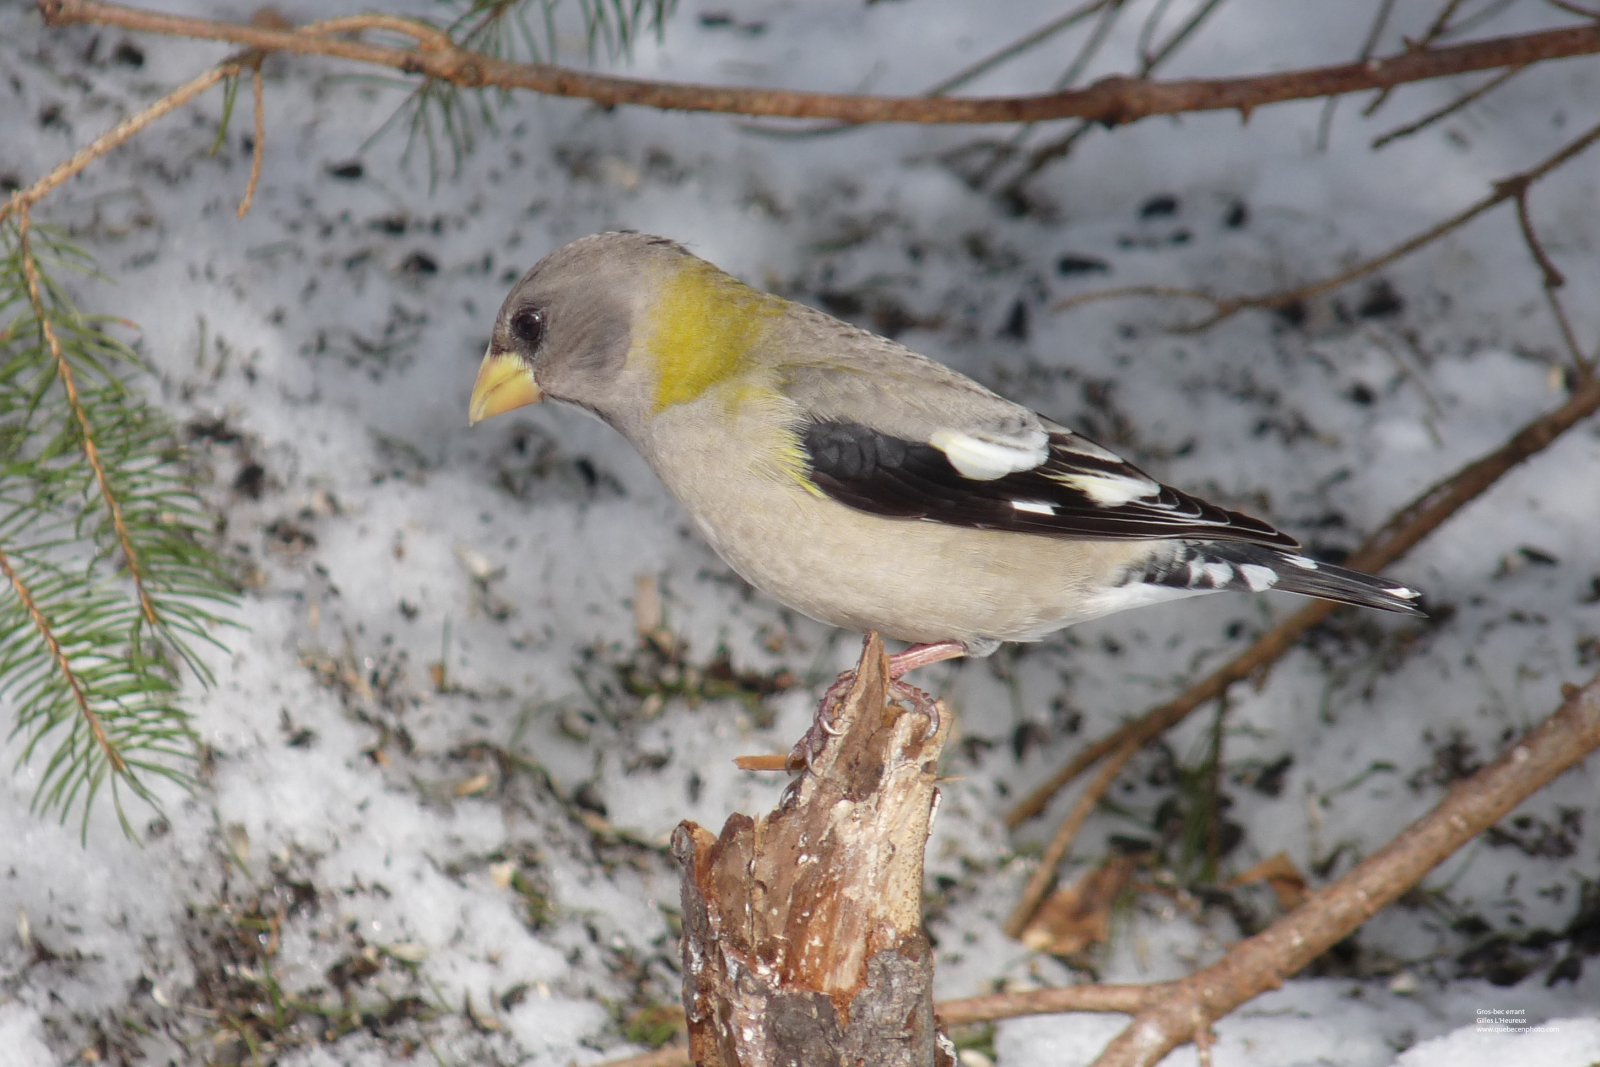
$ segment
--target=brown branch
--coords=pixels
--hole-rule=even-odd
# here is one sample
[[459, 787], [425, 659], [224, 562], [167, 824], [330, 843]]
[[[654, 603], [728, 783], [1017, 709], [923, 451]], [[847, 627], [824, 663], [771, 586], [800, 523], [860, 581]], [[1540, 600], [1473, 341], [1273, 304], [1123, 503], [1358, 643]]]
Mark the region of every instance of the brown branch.
[[1303, 905], [1261, 933], [1233, 947], [1221, 961], [1183, 980], [1165, 985], [1159, 996], [1152, 995], [1127, 1027], [1095, 1060], [1096, 1067], [1153, 1067], [1170, 1051], [1193, 1039], [1248, 1000], [1277, 987], [1421, 881], [1435, 867], [1557, 777], [1576, 766], [1600, 746], [1600, 679], [1599, 675], [1581, 689], [1571, 690], [1562, 706], [1487, 767], [1457, 785], [1428, 813], [1334, 884], [1311, 895]]
[[[1464, 0], [1447, 0], [1422, 36], [1407, 43], [1411, 48], [1421, 50], [1431, 48], [1434, 44], [1452, 31], [1451, 21]], [[1382, 107], [1392, 94], [1392, 88], [1386, 88], [1375, 95], [1374, 99], [1362, 110], [1363, 117], [1371, 117]]]
[[[37, 0], [49, 24], [92, 23], [136, 31], [229, 42], [259, 50], [326, 56], [418, 74], [466, 88], [518, 89], [589, 100], [603, 106], [632, 106], [781, 118], [829, 119], [849, 123], [1023, 123], [1075, 117], [1114, 126], [1157, 115], [1223, 110], [1249, 111], [1272, 103], [1389, 87], [1415, 81], [1600, 52], [1600, 26], [1578, 26], [1497, 38], [1426, 51], [1409, 51], [1363, 62], [1233, 79], [1195, 79], [1156, 83], [1115, 76], [1085, 88], [1028, 96], [961, 98], [887, 97], [667, 83], [586, 73], [546, 64], [509, 62], [453, 45], [432, 25], [392, 17], [376, 20], [360, 16], [288, 30], [150, 12], [95, 0]], [[369, 28], [406, 34], [418, 40], [416, 47], [396, 48], [331, 35]]]
[[128, 768], [119, 751], [108, 735], [100, 718], [91, 705], [83, 685], [47, 619], [38, 607], [29, 587], [15, 570], [6, 554], [0, 548], [0, 571], [12, 588], [34, 628], [49, 649], [51, 656], [68, 687], [97, 744], [117, 775], [126, 775]]
[[[1531, 421], [1494, 451], [1474, 461], [1426, 490], [1397, 512], [1347, 562], [1357, 570], [1381, 571], [1466, 505], [1484, 493], [1514, 467], [1542, 451], [1579, 422], [1600, 410], [1600, 377], [1592, 377], [1581, 384], [1561, 406]], [[1223, 695], [1231, 685], [1267, 670], [1290, 651], [1304, 635], [1336, 609], [1334, 604], [1315, 600], [1257, 639], [1246, 651], [1174, 699], [1158, 706], [1082, 750], [1064, 767], [1012, 809], [1005, 820], [1012, 829], [1043, 811], [1057, 791], [1108, 755], [1128, 745], [1140, 745], [1182, 721], [1194, 710]]]

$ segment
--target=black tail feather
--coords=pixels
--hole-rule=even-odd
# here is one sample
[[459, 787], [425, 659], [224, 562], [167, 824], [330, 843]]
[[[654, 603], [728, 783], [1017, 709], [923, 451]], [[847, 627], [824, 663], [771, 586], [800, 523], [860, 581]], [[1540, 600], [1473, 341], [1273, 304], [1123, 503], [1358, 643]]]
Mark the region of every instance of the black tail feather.
[[1147, 565], [1138, 580], [1183, 590], [1259, 592], [1275, 589], [1356, 606], [1422, 616], [1421, 593], [1404, 584], [1313, 559], [1290, 550], [1239, 541], [1181, 542], [1175, 554]]
[[[1351, 605], [1420, 616], [1426, 615], [1421, 605], [1422, 593], [1399, 582], [1312, 559], [1298, 553], [1245, 543], [1213, 543], [1203, 546], [1205, 554], [1230, 563], [1238, 570], [1248, 566], [1265, 567], [1277, 575], [1270, 588]], [[1241, 572], [1238, 588], [1252, 589], [1247, 576], [1250, 572]]]

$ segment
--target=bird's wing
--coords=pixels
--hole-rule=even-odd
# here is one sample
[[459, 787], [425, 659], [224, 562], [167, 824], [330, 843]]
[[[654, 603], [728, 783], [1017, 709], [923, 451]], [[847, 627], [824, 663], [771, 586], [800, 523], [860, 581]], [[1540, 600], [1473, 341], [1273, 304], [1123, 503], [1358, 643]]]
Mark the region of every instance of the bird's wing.
[[795, 431], [811, 482], [825, 495], [859, 510], [888, 517], [912, 518], [971, 528], [1008, 530], [1075, 539], [1181, 539], [1241, 541], [1292, 549], [1298, 542], [1262, 521], [1212, 505], [1161, 483], [1094, 442], [994, 394], [939, 365], [919, 360], [902, 375], [876, 366], [869, 375], [854, 368], [813, 366], [790, 371], [785, 388], [800, 415]]

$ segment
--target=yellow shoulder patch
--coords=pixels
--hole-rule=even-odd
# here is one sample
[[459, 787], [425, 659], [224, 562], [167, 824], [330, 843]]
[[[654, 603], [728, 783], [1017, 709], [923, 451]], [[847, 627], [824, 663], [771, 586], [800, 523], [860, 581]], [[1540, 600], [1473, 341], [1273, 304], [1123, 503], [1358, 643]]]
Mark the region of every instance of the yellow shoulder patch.
[[668, 273], [656, 284], [655, 301], [646, 318], [646, 328], [633, 354], [654, 361], [658, 375], [655, 402], [656, 411], [696, 399], [709, 389], [738, 375], [774, 320], [783, 314], [782, 299], [757, 291], [703, 262], [674, 263]]

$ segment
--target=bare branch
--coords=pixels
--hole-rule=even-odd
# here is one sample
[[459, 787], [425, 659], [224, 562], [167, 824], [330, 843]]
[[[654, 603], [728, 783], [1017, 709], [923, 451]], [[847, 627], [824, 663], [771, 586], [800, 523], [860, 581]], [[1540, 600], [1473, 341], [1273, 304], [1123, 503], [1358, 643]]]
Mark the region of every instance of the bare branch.
[[[1471, 501], [1483, 494], [1511, 469], [1545, 449], [1576, 424], [1600, 410], [1600, 377], [1590, 377], [1558, 408], [1532, 420], [1496, 450], [1472, 462], [1431, 487], [1402, 508], [1347, 561], [1357, 570], [1381, 571]], [[1076, 757], [1007, 813], [1007, 825], [1013, 828], [1042, 812], [1056, 793], [1089, 768], [1127, 745], [1141, 745], [1180, 722], [1196, 709], [1223, 695], [1232, 684], [1266, 671], [1296, 646], [1300, 638], [1335, 610], [1335, 604], [1313, 601], [1256, 640], [1246, 651], [1172, 700], [1150, 709], [1144, 715], [1079, 751]]]
[[[264, 51], [327, 56], [426, 76], [466, 88], [519, 89], [590, 100], [603, 106], [636, 106], [763, 117], [829, 119], [849, 123], [916, 123], [939, 124], [1012, 123], [1078, 118], [1114, 126], [1157, 115], [1223, 110], [1249, 111], [1273, 103], [1389, 87], [1415, 81], [1600, 52], [1600, 26], [1567, 27], [1327, 67], [1233, 79], [1194, 79], [1159, 83], [1114, 76], [1086, 88], [1030, 96], [967, 98], [888, 97], [678, 84], [591, 74], [551, 65], [513, 63], [456, 46], [429, 24], [396, 18], [356, 16], [287, 30], [144, 11], [98, 0], [39, 0], [40, 9], [49, 24], [94, 23], [135, 31], [228, 42]], [[417, 42], [415, 47], [388, 47], [335, 35], [370, 29], [405, 34]]]
[[1557, 777], [1579, 764], [1600, 746], [1600, 679], [1599, 675], [1580, 689], [1571, 689], [1561, 707], [1488, 766], [1454, 787], [1432, 811], [1416, 822], [1334, 884], [1311, 895], [1305, 903], [1261, 933], [1233, 947], [1221, 961], [1152, 995], [1127, 1027], [1097, 1058], [1095, 1067], [1152, 1067], [1173, 1049], [1209, 1031], [1209, 1026], [1252, 998], [1277, 987], [1421, 881], [1435, 867]]

